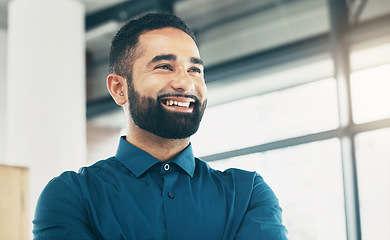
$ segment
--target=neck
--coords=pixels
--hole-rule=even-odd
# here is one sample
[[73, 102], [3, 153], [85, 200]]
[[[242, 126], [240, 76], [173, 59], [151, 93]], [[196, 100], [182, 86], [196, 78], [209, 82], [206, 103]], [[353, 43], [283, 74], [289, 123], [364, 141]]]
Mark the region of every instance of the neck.
[[152, 133], [146, 131], [134, 125], [130, 125], [128, 131], [126, 138], [127, 141], [137, 147], [147, 152], [153, 156], [161, 161], [168, 161], [176, 156], [181, 152], [188, 146], [190, 142], [190, 138], [180, 139], [169, 139], [160, 137]]

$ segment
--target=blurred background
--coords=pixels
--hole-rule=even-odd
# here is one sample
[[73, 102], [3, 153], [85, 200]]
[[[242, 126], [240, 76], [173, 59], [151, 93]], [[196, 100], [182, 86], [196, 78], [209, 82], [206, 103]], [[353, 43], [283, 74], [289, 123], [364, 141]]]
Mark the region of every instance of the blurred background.
[[106, 88], [105, 82], [108, 72], [108, 55], [111, 39], [124, 22], [145, 12], [170, 11], [182, 18], [195, 31], [201, 56], [204, 61], [209, 103], [199, 131], [191, 138], [195, 155], [208, 162], [214, 168], [222, 170], [233, 167], [259, 172], [279, 197], [290, 239], [299, 240], [353, 240], [390, 239], [390, 0], [118, 0], [0, 0], [0, 239], [31, 239], [31, 222], [37, 197], [49, 180], [67, 170], [77, 171], [80, 167], [92, 164], [115, 154], [119, 138], [126, 126], [122, 110], [114, 104]]

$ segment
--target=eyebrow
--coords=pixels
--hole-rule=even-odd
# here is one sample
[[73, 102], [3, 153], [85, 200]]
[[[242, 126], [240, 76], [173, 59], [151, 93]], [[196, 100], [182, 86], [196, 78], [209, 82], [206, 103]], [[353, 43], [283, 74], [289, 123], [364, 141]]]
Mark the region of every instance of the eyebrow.
[[[147, 65], [151, 65], [150, 64], [165, 60], [168, 61], [173, 61], [177, 60], [177, 59], [176, 55], [172, 54], [161, 54], [163, 55], [158, 55], [153, 58], [153, 59], [149, 61]], [[194, 64], [198, 64], [203, 66], [204, 65], [202, 60], [200, 58], [192, 57], [190, 58], [190, 62]]]
[[149, 61], [148, 65], [152, 63], [158, 62], [164, 60], [171, 61], [175, 61], [177, 59], [176, 55], [170, 54], [165, 54], [161, 55], [158, 55], [154, 57], [151, 61]]
[[198, 64], [203, 66], [204, 65], [203, 61], [199, 58], [191, 57], [190, 60], [191, 63]]

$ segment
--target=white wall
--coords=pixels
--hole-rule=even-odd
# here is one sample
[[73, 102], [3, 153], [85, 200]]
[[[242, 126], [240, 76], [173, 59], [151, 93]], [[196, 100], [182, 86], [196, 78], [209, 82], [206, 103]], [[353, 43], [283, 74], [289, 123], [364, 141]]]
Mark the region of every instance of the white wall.
[[6, 149], [5, 145], [6, 145], [6, 109], [6, 78], [7, 60], [6, 62], [7, 54], [7, 33], [5, 29], [0, 29], [0, 164], [5, 164], [6, 162], [6, 152], [5, 154]]
[[40, 193], [49, 180], [67, 170], [76, 171], [86, 164], [86, 128], [85, 83], [85, 14], [83, 5], [80, 1], [58, 0], [16, 0], [9, 3], [8, 14], [8, 53], [7, 62], [8, 66], [7, 99], [7, 128], [6, 132], [7, 161], [9, 165], [29, 166], [30, 184], [30, 209], [32, 218], [36, 202]]

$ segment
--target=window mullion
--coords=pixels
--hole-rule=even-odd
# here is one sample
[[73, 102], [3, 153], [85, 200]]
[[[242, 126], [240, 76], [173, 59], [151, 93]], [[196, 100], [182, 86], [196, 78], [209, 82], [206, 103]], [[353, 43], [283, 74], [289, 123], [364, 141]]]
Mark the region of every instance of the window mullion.
[[[339, 110], [340, 128], [349, 129], [353, 125], [351, 99], [350, 76], [349, 49], [344, 40], [349, 26], [348, 19], [348, 9], [345, 1], [333, 0], [328, 0], [329, 6], [331, 29], [331, 46], [333, 51], [333, 55], [335, 70], [335, 77], [337, 81]], [[346, 216], [347, 236], [348, 240], [361, 240], [361, 229], [359, 205], [358, 185], [357, 180], [356, 159], [354, 137], [354, 133], [347, 130], [341, 140], [344, 187], [345, 205]]]

